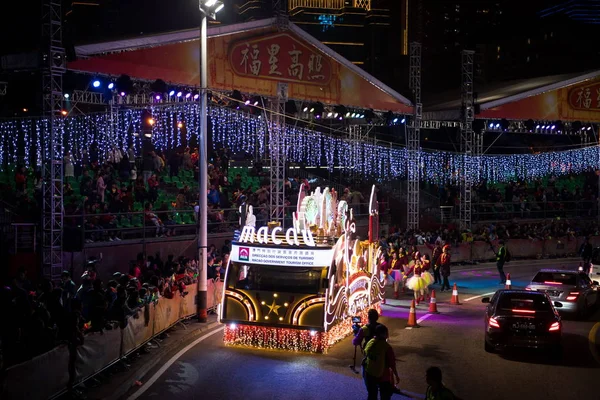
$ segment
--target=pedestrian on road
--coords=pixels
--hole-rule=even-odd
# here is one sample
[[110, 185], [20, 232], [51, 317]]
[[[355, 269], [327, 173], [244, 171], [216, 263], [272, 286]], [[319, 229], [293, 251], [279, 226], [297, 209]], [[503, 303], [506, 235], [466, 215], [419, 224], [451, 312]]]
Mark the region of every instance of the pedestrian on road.
[[504, 272], [504, 265], [506, 261], [507, 255], [507, 249], [506, 249], [504, 240], [500, 240], [499, 243], [500, 247], [496, 255], [497, 269], [499, 273], [500, 279], [500, 284], [505, 284], [506, 282], [506, 276]]
[[432, 250], [431, 263], [433, 268], [434, 284], [442, 283], [440, 272], [440, 261], [442, 253], [442, 249], [440, 241], [436, 241], [435, 246], [432, 246], [428, 243], [426, 243], [427, 247]]
[[589, 243], [589, 239], [590, 238], [586, 237], [583, 244], [581, 246], [579, 252], [582, 258], [582, 260], [585, 266], [587, 266], [591, 261], [593, 250], [593, 246]]
[[443, 385], [442, 380], [442, 373], [439, 367], [429, 367], [426, 372], [426, 380], [428, 387], [426, 393], [426, 400], [461, 400], [453, 394], [450, 390]]
[[380, 324], [375, 328], [375, 337], [368, 342], [365, 348], [365, 357], [363, 361], [363, 377], [368, 395], [368, 400], [378, 400], [378, 391], [381, 400], [390, 400], [394, 391], [394, 383], [399, 384], [399, 376], [396, 367], [396, 357], [393, 348], [387, 342], [389, 335], [388, 328]]
[[450, 250], [450, 245], [445, 245], [442, 250], [442, 254], [440, 257], [440, 268], [443, 279], [441, 290], [442, 292], [445, 290], [451, 290], [448, 279], [450, 275], [450, 265], [451, 261]]

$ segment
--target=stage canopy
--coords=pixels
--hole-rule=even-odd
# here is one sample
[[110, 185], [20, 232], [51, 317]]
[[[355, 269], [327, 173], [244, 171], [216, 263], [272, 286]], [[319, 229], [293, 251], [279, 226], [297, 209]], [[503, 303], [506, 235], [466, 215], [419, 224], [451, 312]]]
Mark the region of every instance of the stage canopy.
[[[283, 31], [278, 31], [275, 18], [233, 25], [214, 26], [208, 29], [209, 87], [213, 90], [228, 92], [238, 90], [243, 93], [268, 97], [276, 97], [278, 82], [288, 83], [288, 99], [350, 107], [407, 113], [412, 112], [412, 105], [409, 100], [347, 60], [292, 23]], [[125, 40], [79, 46], [75, 48], [78, 59], [68, 64], [70, 70], [94, 74], [118, 76], [122, 74], [128, 75], [133, 79], [153, 80], [160, 79], [174, 85], [199, 86], [199, 30], [187, 30]]]
[[[593, 123], [600, 122], [600, 70], [584, 73], [551, 76], [519, 81], [510, 82], [478, 90], [476, 85], [475, 90], [478, 94], [478, 102], [481, 111], [476, 115], [476, 119], [493, 119], [551, 121], [576, 121]], [[460, 94], [453, 96], [449, 101], [439, 100], [426, 105], [424, 116], [427, 119], [460, 119]]]

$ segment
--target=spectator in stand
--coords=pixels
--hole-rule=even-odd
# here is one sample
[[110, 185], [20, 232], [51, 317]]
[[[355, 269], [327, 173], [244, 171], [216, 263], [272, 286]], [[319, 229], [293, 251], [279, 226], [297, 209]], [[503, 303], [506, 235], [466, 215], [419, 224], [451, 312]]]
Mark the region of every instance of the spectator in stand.
[[17, 166], [16, 172], [15, 175], [15, 189], [17, 193], [17, 195], [24, 195], [25, 193], [27, 179], [26, 175], [26, 171], [25, 167], [21, 166]]
[[74, 179], [74, 159], [69, 150], [65, 152], [64, 161], [64, 176], [67, 180], [70, 179]]
[[130, 164], [129, 169], [132, 170], [135, 168], [135, 164], [136, 158], [135, 152], [133, 144], [130, 144], [127, 151], [127, 156], [129, 163]]
[[148, 197], [149, 201], [153, 203], [157, 201], [158, 195], [159, 182], [156, 174], [152, 174], [150, 178], [147, 182], [148, 186]]
[[156, 237], [165, 237], [165, 228], [163, 222], [159, 219], [157, 215], [152, 212], [152, 204], [148, 202], [145, 206], [145, 219], [146, 223], [156, 226]]
[[187, 204], [185, 193], [186, 192], [182, 189], [180, 189], [178, 194], [176, 198], [176, 209], [180, 210], [186, 208]]
[[91, 332], [102, 332], [106, 324], [105, 317], [107, 309], [106, 294], [102, 286], [102, 281], [96, 278], [93, 282], [93, 287], [89, 294], [90, 298], [89, 311], [89, 319], [91, 323]]
[[105, 193], [107, 186], [105, 183], [104, 179], [104, 175], [101, 173], [98, 177], [96, 185], [96, 190], [98, 198], [101, 203], [104, 203], [105, 197]]
[[173, 151], [169, 159], [168, 165], [170, 166], [169, 175], [171, 177], [180, 175], [179, 174], [179, 169], [182, 163], [183, 159], [183, 158], [182, 154], [178, 151]]
[[143, 175], [142, 182], [145, 184], [151, 176], [154, 171], [155, 165], [154, 159], [155, 153], [153, 152], [149, 152], [143, 157], [142, 164], [142, 169]]
[[146, 187], [143, 176], [139, 176], [135, 182], [134, 189], [134, 194], [135, 202], [140, 202], [138, 203], [144, 202], [147, 196], [146, 195]]
[[157, 153], [153, 151], [151, 154], [152, 154], [153, 168], [154, 173], [158, 173], [162, 171], [164, 165], [164, 161], [162, 159]]
[[71, 278], [71, 274], [67, 271], [63, 271], [61, 275], [62, 287], [62, 303], [64, 307], [68, 310], [70, 310], [70, 302], [74, 299], [76, 295], [77, 289], [75, 284]]
[[207, 256], [207, 278], [210, 279], [220, 279], [220, 266], [215, 264], [215, 258], [211, 256]]

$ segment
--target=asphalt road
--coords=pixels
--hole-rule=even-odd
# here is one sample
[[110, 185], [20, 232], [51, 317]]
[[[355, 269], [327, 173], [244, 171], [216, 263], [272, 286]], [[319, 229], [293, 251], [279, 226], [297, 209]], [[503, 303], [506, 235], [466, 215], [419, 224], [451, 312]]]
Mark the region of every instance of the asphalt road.
[[[396, 353], [401, 380], [400, 388], [414, 398], [424, 398], [426, 387], [424, 376], [427, 367], [434, 365], [442, 368], [445, 384], [463, 399], [579, 399], [600, 400], [599, 310], [584, 321], [567, 319], [564, 324], [563, 339], [564, 353], [563, 360], [558, 363], [541, 354], [533, 352], [521, 352], [503, 355], [485, 353], [483, 343], [483, 309], [480, 296], [501, 288], [494, 266], [484, 265], [453, 270], [450, 282], [458, 284], [461, 305], [452, 307], [449, 303], [450, 293], [438, 293], [438, 310], [442, 313], [435, 315], [427, 314], [427, 305], [418, 306], [417, 312], [420, 328], [405, 329], [410, 299], [408, 294], [398, 300], [390, 300], [383, 308], [383, 321], [390, 329], [390, 342]], [[325, 355], [299, 354], [226, 347], [222, 344], [221, 330], [176, 355], [171, 355], [146, 377], [143, 385], [128, 395], [130, 400], [176, 398], [180, 400], [195, 399], [274, 399], [306, 400], [313, 399], [365, 399], [366, 395], [360, 376], [353, 373], [348, 366], [352, 363], [353, 348], [348, 337]], [[510, 273], [514, 287], [523, 287], [539, 267], [577, 266], [576, 262], [539, 261], [507, 264], [505, 270]], [[398, 400], [404, 397], [395, 395]]]

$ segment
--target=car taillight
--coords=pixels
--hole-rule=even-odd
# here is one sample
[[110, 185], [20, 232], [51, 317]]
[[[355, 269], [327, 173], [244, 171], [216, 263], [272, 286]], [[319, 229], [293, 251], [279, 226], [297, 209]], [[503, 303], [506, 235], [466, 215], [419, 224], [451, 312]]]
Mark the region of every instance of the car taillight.
[[527, 287], [526, 286], [525, 290], [529, 291], [533, 290], [531, 288]]
[[568, 297], [565, 299], [568, 301], [575, 301], [579, 295], [581, 293], [577, 292], [570, 292]]
[[560, 324], [559, 322], [555, 322], [553, 323], [552, 323], [549, 329], [550, 332], [557, 331], [561, 330], [560, 329]]
[[490, 316], [488, 323], [490, 327], [496, 328], [500, 328], [498, 321], [495, 318], [491, 317]]

